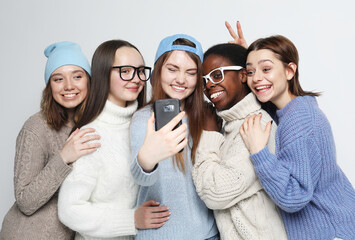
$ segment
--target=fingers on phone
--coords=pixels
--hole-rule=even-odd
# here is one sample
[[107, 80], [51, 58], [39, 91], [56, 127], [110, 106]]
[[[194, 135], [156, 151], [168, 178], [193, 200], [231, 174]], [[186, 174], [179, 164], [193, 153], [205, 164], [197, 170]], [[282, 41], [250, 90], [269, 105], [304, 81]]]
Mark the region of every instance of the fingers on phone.
[[177, 115], [165, 126], [163, 127], [170, 130], [171, 130], [175, 128], [175, 125], [176, 127], [181, 120], [182, 122], [183, 117], [185, 116], [185, 112], [183, 111], [181, 112]]

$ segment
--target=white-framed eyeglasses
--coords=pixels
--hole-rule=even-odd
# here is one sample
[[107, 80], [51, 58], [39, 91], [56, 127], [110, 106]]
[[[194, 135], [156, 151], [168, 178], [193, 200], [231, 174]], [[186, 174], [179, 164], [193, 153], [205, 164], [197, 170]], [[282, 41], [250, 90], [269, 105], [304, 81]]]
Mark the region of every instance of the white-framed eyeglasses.
[[208, 74], [203, 76], [204, 86], [206, 86], [208, 82], [209, 81], [210, 81], [214, 84], [218, 84], [222, 82], [224, 79], [224, 71], [227, 70], [233, 70], [238, 71], [244, 68], [241, 66], [224, 66], [226, 67], [221, 67], [214, 69], [209, 73]]

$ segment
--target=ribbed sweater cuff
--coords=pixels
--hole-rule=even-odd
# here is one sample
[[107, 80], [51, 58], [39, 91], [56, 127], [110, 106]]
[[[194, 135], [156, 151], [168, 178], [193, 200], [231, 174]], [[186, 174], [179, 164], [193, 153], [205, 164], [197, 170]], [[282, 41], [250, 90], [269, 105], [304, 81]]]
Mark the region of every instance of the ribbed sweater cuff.
[[257, 153], [253, 154], [250, 155], [254, 165], [254, 168], [258, 171], [259, 175], [263, 175], [263, 173], [267, 173], [269, 169], [272, 169], [275, 165], [274, 158], [271, 157], [271, 154], [267, 146], [265, 146], [262, 150]]
[[131, 165], [131, 172], [133, 177], [139, 185], [144, 186], [150, 186], [154, 184], [157, 181], [158, 177], [158, 165], [160, 164], [157, 164], [153, 171], [149, 173], [145, 172], [139, 164], [137, 159], [136, 157], [134, 161]]
[[108, 229], [113, 229], [113, 233], [112, 236], [119, 236], [132, 235], [136, 235], [137, 231], [135, 227], [134, 214], [136, 209], [132, 209], [122, 210], [121, 208], [119, 216], [125, 216], [123, 217], [118, 217], [111, 219], [112, 226], [113, 227]]
[[64, 162], [61, 156], [60, 155], [59, 150], [50, 160], [48, 163], [50, 168], [54, 169], [54, 170], [61, 179], [63, 179], [71, 172], [72, 168]]

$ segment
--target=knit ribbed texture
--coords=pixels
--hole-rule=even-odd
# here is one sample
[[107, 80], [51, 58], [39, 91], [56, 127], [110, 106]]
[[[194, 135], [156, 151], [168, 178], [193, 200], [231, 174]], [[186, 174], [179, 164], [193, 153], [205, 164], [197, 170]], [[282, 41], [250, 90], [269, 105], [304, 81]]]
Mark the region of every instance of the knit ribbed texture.
[[[168, 206], [171, 213], [170, 218], [161, 228], [155, 229], [139, 230], [136, 236], [138, 240], [145, 239], [160, 239], [179, 240], [184, 239], [195, 240], [200, 240], [209, 238], [217, 234], [217, 228], [214, 221], [213, 212], [207, 208], [203, 201], [199, 197], [196, 192], [191, 175], [191, 167], [190, 148], [186, 146], [184, 153], [186, 164], [185, 168], [186, 173], [181, 172], [173, 163], [172, 158], [161, 161], [153, 172], [149, 173], [145, 173], [138, 164], [136, 159], [138, 152], [144, 141], [147, 127], [147, 120], [150, 118], [152, 111], [151, 105], [146, 107], [136, 112], [133, 116], [131, 126], [131, 136], [132, 156], [133, 160], [131, 168], [132, 174], [138, 183], [142, 185], [140, 188], [138, 198], [138, 205], [140, 205], [145, 201], [150, 200], [154, 200], [161, 203], [161, 206]], [[183, 122], [187, 123], [187, 118], [183, 118]]]
[[15, 197], [16, 201], [5, 217], [3, 223], [0, 235], [0, 240], [6, 240], [13, 239], [18, 240], [22, 239], [33, 240], [69, 240], [74, 233], [62, 224], [61, 224], [57, 216], [57, 192], [62, 182], [72, 168], [65, 164], [59, 153], [69, 135], [71, 128], [64, 126], [58, 131], [51, 129], [47, 124], [41, 112], [34, 115], [26, 121], [17, 138], [16, 146], [14, 182], [15, 190]]
[[277, 205], [281, 208], [281, 213], [290, 240], [304, 240], [308, 239], [317, 240], [330, 240], [337, 237], [347, 240], [355, 240], [355, 190], [337, 164], [335, 146], [329, 122], [318, 106], [314, 97], [306, 96], [304, 97], [297, 97], [277, 113], [279, 124], [276, 134], [276, 155], [272, 154], [266, 148], [255, 154], [251, 155], [256, 171], [263, 186]]
[[[217, 225], [221, 235], [222, 239], [230, 240], [241, 239], [255, 239], [280, 240], [287, 239], [285, 228], [278, 210], [276, 206], [265, 192], [259, 182], [251, 161], [249, 152], [244, 143], [239, 132], [240, 127], [248, 116], [262, 112], [261, 125], [264, 127], [272, 119], [261, 107], [254, 94], [252, 92], [231, 108], [217, 113], [225, 120], [224, 135], [214, 131], [204, 131], [201, 138], [197, 151], [197, 158], [193, 170], [193, 176], [195, 183], [197, 192], [209, 208], [214, 209]], [[273, 125], [271, 135], [271, 140], [267, 146], [274, 152], [275, 146], [274, 138], [277, 126]]]
[[104, 110], [97, 119], [83, 128], [94, 128], [101, 137], [100, 140], [101, 146], [98, 150], [91, 154], [83, 156], [73, 164], [73, 170], [64, 181], [60, 189], [58, 207], [59, 218], [66, 225], [77, 232], [75, 239], [95, 240], [104, 239], [119, 240], [132, 239], [136, 232], [134, 221], [134, 216], [138, 186], [134, 182], [129, 169], [131, 157], [130, 158], [129, 135], [129, 124], [133, 113], [137, 107], [137, 102], [132, 103], [125, 108], [120, 107], [107, 100]]

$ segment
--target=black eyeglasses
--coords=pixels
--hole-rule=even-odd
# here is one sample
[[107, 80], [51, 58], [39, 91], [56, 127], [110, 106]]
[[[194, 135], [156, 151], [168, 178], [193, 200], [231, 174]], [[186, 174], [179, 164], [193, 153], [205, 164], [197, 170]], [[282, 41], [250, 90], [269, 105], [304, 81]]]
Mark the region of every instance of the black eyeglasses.
[[111, 67], [114, 69], [119, 69], [120, 76], [122, 80], [127, 81], [129, 81], [133, 79], [135, 75], [136, 71], [137, 72], [138, 78], [142, 81], [147, 81], [150, 79], [151, 75], [151, 67], [142, 66], [138, 67], [137, 67], [126, 65], [122, 66], [115, 66]]

